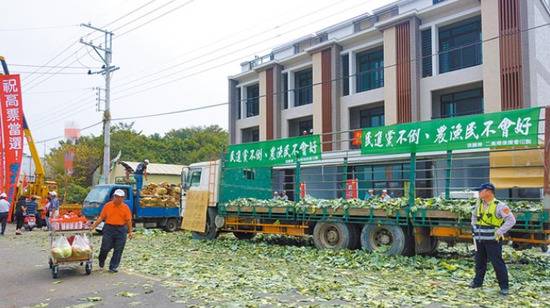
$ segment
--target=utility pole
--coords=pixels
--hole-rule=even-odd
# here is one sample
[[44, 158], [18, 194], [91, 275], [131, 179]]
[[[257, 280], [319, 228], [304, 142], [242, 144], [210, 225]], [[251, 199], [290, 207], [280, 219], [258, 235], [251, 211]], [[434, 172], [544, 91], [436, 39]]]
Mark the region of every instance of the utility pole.
[[[88, 74], [101, 74], [105, 76], [105, 95], [104, 102], [105, 104], [103, 120], [104, 148], [103, 167], [100, 183], [109, 183], [110, 163], [110, 128], [111, 124], [110, 103], [110, 91], [111, 73], [119, 69], [119, 67], [113, 66], [111, 65], [112, 57], [112, 39], [113, 33], [109, 31], [95, 27], [90, 24], [81, 24], [81, 26], [100, 32], [104, 33], [104, 44], [95, 45], [92, 41], [86, 42], [81, 37], [80, 43], [90, 47], [97, 53], [104, 63], [101, 70], [95, 72], [89, 71]], [[99, 52], [102, 51], [103, 55]]]

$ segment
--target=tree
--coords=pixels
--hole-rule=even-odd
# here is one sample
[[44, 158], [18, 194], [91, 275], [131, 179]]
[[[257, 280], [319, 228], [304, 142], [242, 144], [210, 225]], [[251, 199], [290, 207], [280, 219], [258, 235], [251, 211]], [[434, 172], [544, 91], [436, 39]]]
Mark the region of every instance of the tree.
[[[141, 161], [146, 158], [155, 163], [180, 164], [188, 165], [195, 162], [218, 159], [226, 148], [228, 141], [228, 132], [216, 125], [204, 127], [194, 127], [171, 130], [163, 136], [156, 133], [149, 136], [135, 130], [132, 123], [120, 123], [111, 127], [111, 157], [115, 156], [120, 150], [122, 154], [121, 160], [128, 161]], [[101, 166], [103, 149], [103, 136], [82, 136], [75, 145], [62, 141], [45, 157], [50, 169], [49, 177], [55, 179], [62, 187], [66, 186], [71, 198], [77, 199], [81, 197], [85, 189], [93, 185], [93, 175], [96, 169]], [[73, 175], [67, 179], [65, 175], [64, 164], [64, 155], [70, 147], [74, 147], [76, 154]]]

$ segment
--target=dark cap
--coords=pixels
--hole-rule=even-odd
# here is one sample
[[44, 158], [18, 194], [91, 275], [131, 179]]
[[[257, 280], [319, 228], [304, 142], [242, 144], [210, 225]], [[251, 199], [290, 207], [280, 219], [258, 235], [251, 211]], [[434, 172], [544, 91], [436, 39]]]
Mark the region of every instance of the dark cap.
[[494, 193], [495, 191], [495, 186], [491, 183], [484, 183], [483, 185], [482, 183], [480, 187], [475, 190], [480, 191], [487, 189], [492, 190]]

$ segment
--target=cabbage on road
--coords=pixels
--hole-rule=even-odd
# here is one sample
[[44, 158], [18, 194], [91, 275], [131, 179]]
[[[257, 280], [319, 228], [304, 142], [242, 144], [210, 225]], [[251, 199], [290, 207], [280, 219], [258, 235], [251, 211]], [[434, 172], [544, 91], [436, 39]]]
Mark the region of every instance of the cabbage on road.
[[176, 297], [214, 305], [224, 303], [261, 305], [266, 304], [300, 305], [345, 304], [377, 306], [425, 306], [431, 303], [440, 303], [445, 305], [514, 306], [543, 306], [550, 302], [550, 256], [537, 250], [515, 251], [505, 248], [505, 259], [509, 266], [512, 295], [505, 298], [500, 297], [492, 268], [488, 271], [484, 288], [473, 290], [467, 287], [474, 274], [472, 252], [464, 245], [440, 249], [437, 257], [406, 257], [367, 253], [363, 251], [332, 251], [316, 249], [309, 239], [299, 239], [274, 236], [259, 236], [250, 241], [239, 241], [231, 235], [225, 235], [214, 241], [193, 241], [187, 232], [165, 233], [160, 231], [146, 230], [138, 233], [135, 239], [129, 242], [123, 258], [123, 269], [154, 276], [168, 282], [173, 282]]

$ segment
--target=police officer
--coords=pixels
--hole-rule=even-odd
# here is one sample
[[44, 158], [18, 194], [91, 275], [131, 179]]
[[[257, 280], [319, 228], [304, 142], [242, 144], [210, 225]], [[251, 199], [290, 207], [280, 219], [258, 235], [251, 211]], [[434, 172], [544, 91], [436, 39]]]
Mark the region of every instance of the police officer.
[[476, 246], [475, 261], [475, 277], [469, 286], [472, 288], [480, 288], [483, 283], [487, 267], [488, 260], [492, 263], [500, 288], [500, 294], [508, 296], [509, 290], [508, 273], [506, 265], [502, 257], [502, 241], [505, 233], [509, 231], [515, 224], [516, 220], [510, 209], [504, 202], [500, 201], [495, 198], [495, 186], [490, 183], [485, 183], [478, 188], [480, 200], [473, 210], [472, 213], [471, 223], [473, 228], [473, 235]]

